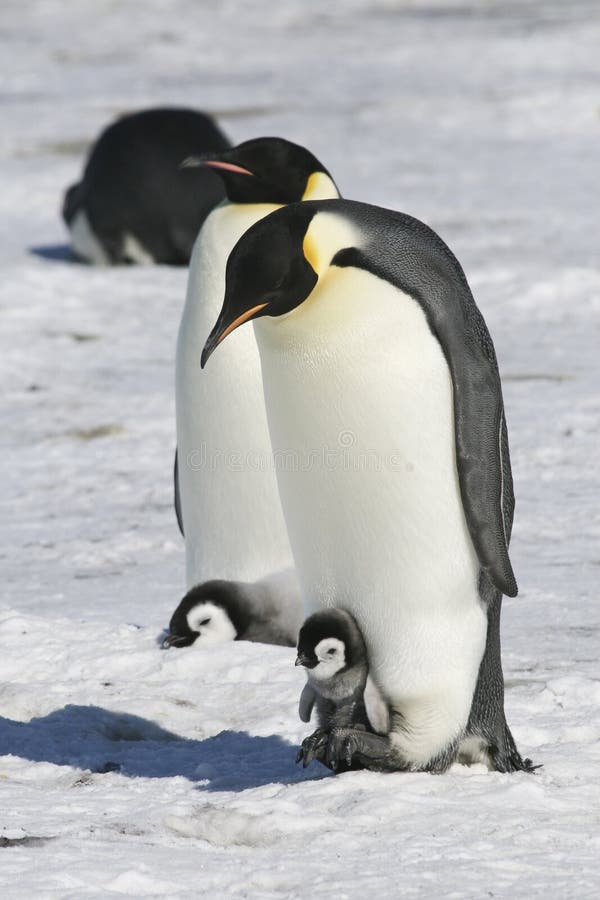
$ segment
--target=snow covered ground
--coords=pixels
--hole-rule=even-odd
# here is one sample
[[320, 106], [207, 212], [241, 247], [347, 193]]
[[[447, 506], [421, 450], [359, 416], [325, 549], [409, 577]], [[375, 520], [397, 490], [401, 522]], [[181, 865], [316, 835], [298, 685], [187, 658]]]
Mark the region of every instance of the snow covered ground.
[[[0, 891], [3, 898], [163, 897], [334, 898], [580, 898], [596, 896], [600, 879], [600, 710], [598, 577], [600, 573], [600, 268], [598, 162], [600, 127], [600, 12], [595, 0], [349, 0], [343, 3], [167, 0], [4, 0], [1, 6], [0, 335], [2, 472], [0, 638]], [[290, 649], [244, 644], [209, 650], [160, 651], [156, 641], [181, 595], [184, 582], [183, 548], [171, 506], [174, 346], [187, 273], [170, 268], [94, 270], [66, 262], [59, 210], [63, 190], [80, 172], [85, 146], [117, 112], [159, 103], [190, 104], [216, 113], [233, 140], [277, 133], [306, 144], [329, 166], [344, 195], [409, 211], [437, 229], [460, 258], [495, 340], [504, 380], [517, 499], [512, 555], [521, 594], [505, 604], [503, 631], [508, 717], [522, 752], [544, 765], [537, 774], [508, 776], [455, 766], [446, 775], [350, 773], [335, 778], [314, 763], [305, 773], [294, 765], [295, 750], [306, 729], [296, 717], [301, 681]]]

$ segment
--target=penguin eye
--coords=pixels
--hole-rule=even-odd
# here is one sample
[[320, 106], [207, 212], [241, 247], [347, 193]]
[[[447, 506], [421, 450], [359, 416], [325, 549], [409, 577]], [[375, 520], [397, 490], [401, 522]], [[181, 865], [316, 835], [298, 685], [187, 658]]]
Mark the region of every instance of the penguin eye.
[[336, 654], [336, 648], [331, 648], [327, 651], [327, 655], [332, 656]]
[[198, 627], [202, 627], [207, 625], [210, 624], [211, 619], [209, 617], [205, 619], [201, 621], [200, 620]]

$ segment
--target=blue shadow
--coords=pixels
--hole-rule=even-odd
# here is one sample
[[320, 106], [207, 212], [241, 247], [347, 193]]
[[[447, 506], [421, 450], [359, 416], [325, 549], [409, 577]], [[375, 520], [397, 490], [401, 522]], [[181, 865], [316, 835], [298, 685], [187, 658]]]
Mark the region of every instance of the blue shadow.
[[46, 245], [30, 247], [28, 249], [29, 253], [49, 261], [58, 262], [67, 262], [79, 264], [84, 264], [74, 256], [71, 250], [70, 245], [66, 244], [58, 244], [54, 245]]
[[332, 775], [316, 762], [306, 771], [294, 763], [296, 748], [277, 736], [253, 736], [241, 731], [225, 731], [204, 740], [190, 740], [168, 731], [151, 721], [132, 714], [114, 712], [95, 706], [68, 705], [43, 717], [21, 722], [0, 717], [0, 755], [12, 755], [36, 762], [45, 762], [74, 767], [96, 773], [117, 772], [128, 777], [163, 778], [181, 776], [197, 783], [197, 789], [204, 791], [240, 791], [273, 783], [291, 784]]

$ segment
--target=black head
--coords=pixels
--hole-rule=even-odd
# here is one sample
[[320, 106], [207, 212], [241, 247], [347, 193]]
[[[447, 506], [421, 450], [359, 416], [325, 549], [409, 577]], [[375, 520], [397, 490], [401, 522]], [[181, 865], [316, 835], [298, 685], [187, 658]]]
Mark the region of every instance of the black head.
[[202, 583], [191, 589], [183, 598], [173, 614], [169, 624], [169, 633], [162, 643], [163, 648], [189, 646], [199, 638], [203, 638], [203, 643], [218, 643], [226, 640], [237, 639], [244, 633], [250, 623], [250, 618], [240, 598], [240, 593], [235, 583], [216, 580]]
[[315, 668], [319, 661], [314, 651], [321, 642], [333, 639], [344, 643], [345, 668], [351, 668], [356, 665], [365, 663], [367, 654], [363, 637], [353, 617], [344, 610], [334, 608], [319, 611], [308, 617], [300, 629], [298, 641], [298, 656], [295, 665], [302, 665], [309, 669]]
[[310, 176], [316, 173], [323, 173], [331, 177], [319, 160], [306, 148], [278, 137], [263, 137], [247, 141], [217, 154], [209, 154], [186, 161], [186, 165], [205, 165], [217, 171], [222, 177], [228, 199], [235, 203], [262, 203], [285, 204], [301, 201], [306, 193]]
[[308, 297], [318, 280], [318, 276], [304, 255], [303, 241], [315, 211], [311, 203], [298, 203], [275, 212], [256, 223], [240, 239], [229, 256], [226, 272], [226, 287], [224, 303], [220, 316], [205, 345], [201, 360], [202, 368], [219, 343], [242, 323], [263, 316], [279, 316], [289, 312], [299, 305]]

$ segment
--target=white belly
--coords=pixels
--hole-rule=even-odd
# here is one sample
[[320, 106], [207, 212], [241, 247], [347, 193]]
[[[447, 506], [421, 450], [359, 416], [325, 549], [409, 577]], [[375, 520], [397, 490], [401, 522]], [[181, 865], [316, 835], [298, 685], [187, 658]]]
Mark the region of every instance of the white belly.
[[100, 266], [105, 266], [110, 265], [110, 261], [104, 249], [92, 229], [89, 223], [88, 218], [84, 210], [80, 208], [73, 218], [69, 226], [71, 245], [74, 252], [78, 257], [91, 263]]
[[298, 572], [309, 609], [339, 605], [353, 613], [366, 639], [371, 675], [394, 708], [403, 714], [409, 732], [396, 737], [413, 761], [427, 761], [465, 726], [485, 644], [486, 616], [477, 592], [479, 567], [462, 509], [455, 459], [452, 384], [447, 364], [418, 304], [388, 284], [362, 271], [332, 268], [312, 298], [288, 316], [256, 321], [273, 449], [280, 454], [278, 474], [281, 497]]
[[213, 211], [207, 219], [193, 248], [186, 301], [178, 336], [176, 366], [176, 410], [180, 492], [186, 544], [187, 588], [211, 577], [250, 581], [293, 564], [273, 469], [257, 346], [251, 326], [237, 330], [223, 343], [204, 371], [199, 367], [202, 348], [219, 315], [223, 303], [225, 265], [230, 250], [245, 230], [276, 207], [268, 205], [236, 206], [225, 204]]

